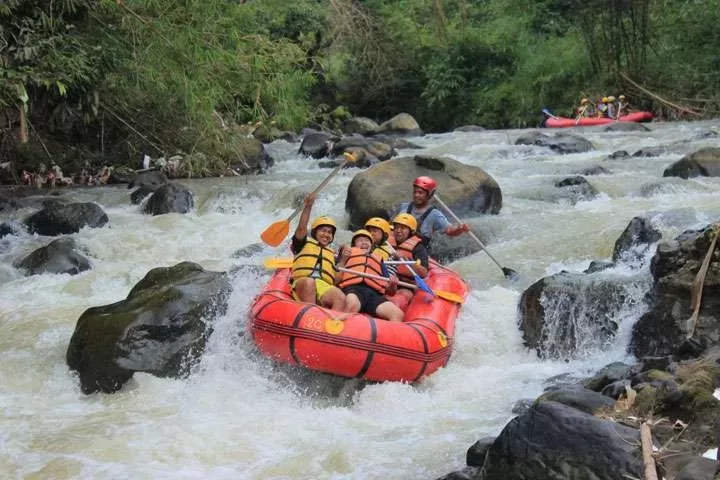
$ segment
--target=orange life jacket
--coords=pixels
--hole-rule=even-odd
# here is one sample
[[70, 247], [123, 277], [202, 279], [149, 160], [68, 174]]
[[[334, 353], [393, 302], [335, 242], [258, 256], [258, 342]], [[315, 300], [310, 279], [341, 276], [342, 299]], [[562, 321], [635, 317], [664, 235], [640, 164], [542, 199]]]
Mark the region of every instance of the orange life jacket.
[[[397, 256], [403, 260], [414, 260], [413, 251], [416, 246], [422, 242], [421, 238], [415, 234], [396, 247]], [[397, 272], [399, 280], [404, 282], [415, 283], [415, 277], [406, 265], [399, 265]]]
[[[378, 256], [372, 253], [368, 253], [361, 249], [353, 247], [346, 263], [345, 268], [359, 272], [382, 276], [382, 259]], [[363, 283], [382, 294], [385, 290], [385, 283], [377, 280], [357, 275], [351, 272], [343, 272], [343, 277], [338, 286], [342, 288], [352, 285]]]

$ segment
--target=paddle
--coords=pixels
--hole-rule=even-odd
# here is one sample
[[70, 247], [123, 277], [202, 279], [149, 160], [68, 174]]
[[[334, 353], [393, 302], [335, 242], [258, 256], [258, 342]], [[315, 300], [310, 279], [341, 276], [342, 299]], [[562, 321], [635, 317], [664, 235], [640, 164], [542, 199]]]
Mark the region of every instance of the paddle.
[[[272, 269], [287, 268], [291, 268], [294, 259], [291, 257], [268, 257], [270, 258], [265, 258], [263, 263], [265, 268]], [[402, 264], [409, 265], [416, 264], [419, 262], [415, 261], [404, 260], [402, 261], [393, 261], [387, 260], [383, 263], [390, 264]]]
[[[471, 231], [467, 232], [485, 252], [490, 258], [502, 271], [505, 277], [510, 280], [516, 280], [519, 278], [519, 274], [515, 271], [507, 267], [503, 267], [493, 256], [487, 249], [481, 240]], [[442, 206], [453, 219], [456, 223], [463, 223], [438, 196], [437, 191], [433, 196], [440, 206]]]
[[[451, 292], [443, 291], [434, 291], [432, 295], [455, 303], [463, 304], [464, 300], [461, 296]], [[380, 276], [339, 267], [338, 270], [344, 272], [352, 273], [364, 277], [384, 281], [388, 281], [388, 278]], [[405, 282], [398, 282], [398, 285], [404, 287], [412, 289], [420, 289], [419, 285], [417, 285]]]
[[555, 119], [559, 119], [561, 117], [558, 117], [550, 112], [547, 108], [543, 108], [541, 112], [548, 116]]
[[[275, 222], [265, 229], [260, 236], [263, 242], [271, 246], [276, 247], [282, 243], [289, 233], [290, 222], [302, 211], [304, 205], [300, 205], [295, 210], [287, 219]], [[321, 191], [334, 176], [346, 165], [357, 160], [356, 156], [349, 152], [344, 152], [343, 155], [345, 159], [342, 163], [335, 167], [330, 173], [311, 194], [316, 194]]]
[[[433, 291], [419, 275], [415, 271], [410, 265], [406, 265], [408, 270], [411, 272], [418, 287], [419, 288], [427, 293], [432, 295], [436, 295]], [[391, 245], [388, 242], [386, 246], [390, 248], [392, 254], [397, 254], [396, 249]]]
[[694, 308], [692, 315], [686, 322], [686, 326], [688, 333], [686, 338], [690, 338], [693, 336], [700, 310], [703, 290], [705, 278], [715, 249], [717, 240], [720, 233], [720, 229], [716, 228], [713, 233], [713, 237], [711, 243], [701, 266], [691, 286], [691, 304]]

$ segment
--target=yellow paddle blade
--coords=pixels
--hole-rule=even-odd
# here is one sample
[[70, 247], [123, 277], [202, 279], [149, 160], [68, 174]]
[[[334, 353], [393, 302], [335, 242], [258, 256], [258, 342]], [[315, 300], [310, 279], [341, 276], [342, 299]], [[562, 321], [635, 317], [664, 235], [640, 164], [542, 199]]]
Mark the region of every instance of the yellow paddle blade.
[[271, 246], [275, 247], [279, 246], [288, 235], [290, 223], [288, 220], [282, 220], [274, 223], [264, 230], [261, 234], [261, 238], [263, 242]]
[[263, 263], [266, 268], [271, 269], [288, 268], [292, 268], [293, 258], [269, 257], [270, 258], [265, 258]]
[[463, 304], [464, 300], [462, 296], [455, 294], [451, 292], [434, 290], [434, 294], [438, 297], [449, 301], [454, 303]]

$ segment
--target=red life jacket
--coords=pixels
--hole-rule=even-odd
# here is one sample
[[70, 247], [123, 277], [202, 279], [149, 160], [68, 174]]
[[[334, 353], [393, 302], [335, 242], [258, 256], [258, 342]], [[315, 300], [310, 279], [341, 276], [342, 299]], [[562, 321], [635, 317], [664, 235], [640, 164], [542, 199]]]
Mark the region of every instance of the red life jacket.
[[[346, 263], [345, 268], [362, 273], [367, 273], [379, 276], [383, 276], [382, 269], [382, 261], [380, 257], [372, 253], [367, 253], [361, 249], [353, 247], [349, 258]], [[338, 285], [341, 289], [350, 285], [360, 284], [364, 284], [382, 294], [385, 290], [385, 282], [381, 282], [377, 280], [357, 275], [351, 272], [343, 272], [343, 279]]]

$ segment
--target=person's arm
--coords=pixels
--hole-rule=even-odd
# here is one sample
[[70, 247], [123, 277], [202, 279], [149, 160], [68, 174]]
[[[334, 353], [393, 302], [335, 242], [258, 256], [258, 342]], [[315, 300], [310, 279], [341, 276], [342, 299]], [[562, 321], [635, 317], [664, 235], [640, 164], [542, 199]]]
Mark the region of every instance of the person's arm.
[[398, 285], [399, 280], [396, 274], [396, 271], [390, 269], [390, 267], [394, 267], [394, 265], [388, 265], [383, 262], [381, 263], [382, 269], [382, 276], [388, 277], [388, 281], [385, 286], [385, 290], [384, 294], [392, 296], [396, 293]]
[[465, 233], [469, 231], [469, 227], [467, 223], [462, 223], [458, 225], [452, 225], [444, 214], [440, 210], [436, 210], [432, 213], [434, 214], [433, 226], [433, 230], [441, 231], [445, 234], [452, 237]]
[[312, 207], [314, 203], [315, 199], [315, 194], [309, 194], [304, 200], [304, 207], [301, 213], [298, 223], [297, 227], [294, 234], [294, 239], [298, 239], [298, 240], [306, 238], [308, 233], [308, 224]]

